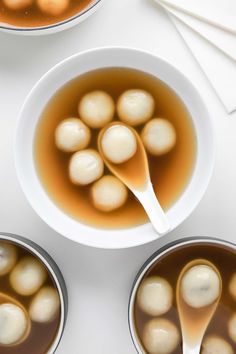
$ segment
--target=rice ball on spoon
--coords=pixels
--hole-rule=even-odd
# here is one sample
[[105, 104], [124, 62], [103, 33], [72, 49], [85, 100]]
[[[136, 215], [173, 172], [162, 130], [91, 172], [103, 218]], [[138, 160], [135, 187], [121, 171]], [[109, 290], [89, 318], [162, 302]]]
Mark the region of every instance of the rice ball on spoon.
[[195, 308], [201, 308], [209, 305], [215, 302], [218, 298], [220, 294], [220, 280], [217, 273], [214, 269], [207, 265], [196, 265], [187, 270], [182, 279], [181, 288], [182, 297], [189, 306]]
[[101, 91], [94, 91], [85, 95], [81, 100], [78, 107], [78, 111], [81, 118], [89, 127], [94, 128], [102, 128], [112, 120], [114, 116], [115, 110], [115, 105], [113, 99], [110, 95], [105, 92]]
[[103, 176], [102, 178], [93, 184], [91, 192], [92, 192], [92, 198], [94, 206], [99, 210], [109, 212], [117, 209], [124, 205], [126, 201], [128, 196], [128, 192], [126, 187], [120, 180], [113, 176]]
[[65, 152], [74, 152], [83, 149], [87, 147], [89, 143], [91, 138], [91, 134], [90, 130], [80, 119], [76, 118], [69, 118], [62, 121], [57, 127], [55, 133], [55, 142], [57, 147], [61, 150]]
[[2, 276], [10, 272], [14, 266], [16, 262], [17, 258], [17, 253], [16, 248], [15, 246], [10, 244], [11, 243], [4, 242], [0, 242], [0, 276]]
[[171, 286], [167, 280], [161, 277], [157, 276], [151, 276], [143, 280], [140, 286], [137, 295], [137, 301], [140, 308], [146, 313], [151, 316], [158, 316], [163, 314], [169, 311], [172, 305], [173, 299], [173, 291]]
[[125, 91], [119, 98], [117, 105], [117, 110], [119, 118], [124, 122], [132, 126], [136, 126], [144, 123], [152, 117], [154, 110], [155, 106], [155, 102], [152, 96], [146, 91], [138, 89], [133, 89]]
[[23, 309], [16, 305], [11, 303], [5, 303], [0, 305], [0, 345], [11, 345], [15, 344], [21, 340], [22, 340], [26, 333], [29, 325], [28, 319], [27, 319]]
[[87, 185], [95, 181], [101, 177], [103, 173], [104, 169], [104, 165], [103, 161], [98, 152], [92, 149], [87, 149], [89, 150], [84, 150], [74, 153], [71, 158], [69, 164], [69, 176], [72, 183], [80, 185]]
[[35, 293], [43, 284], [47, 277], [47, 273], [44, 267], [38, 260], [30, 256], [21, 259], [12, 271], [10, 275], [10, 283], [13, 289], [19, 294], [25, 296], [29, 296]]
[[175, 129], [172, 123], [165, 119], [161, 118], [156, 118], [149, 121], [145, 126], [142, 131], [141, 136], [143, 143], [148, 152], [153, 155], [159, 156], [167, 153], [172, 150], [176, 143], [177, 138]]
[[135, 154], [137, 150], [137, 141], [135, 136], [131, 129], [121, 124], [116, 124], [109, 127], [103, 134], [101, 140], [101, 147], [104, 155], [109, 161], [114, 163], [119, 164], [123, 163], [132, 158]]
[[231, 345], [226, 341], [222, 338], [217, 336], [211, 335], [212, 336], [207, 336], [204, 340], [202, 344], [202, 349], [201, 354], [234, 354], [234, 351]]
[[177, 347], [179, 343], [180, 339], [179, 332], [175, 324], [168, 320], [163, 318], [156, 318], [146, 323], [143, 333], [143, 342], [146, 349], [149, 354], [169, 354], [173, 352]]
[[58, 293], [54, 288], [50, 287], [45, 287], [40, 289], [38, 293], [36, 294], [31, 303], [29, 309], [29, 314], [31, 319], [36, 322], [43, 323], [49, 322], [53, 320], [55, 317], [58, 310], [60, 306], [60, 301]]

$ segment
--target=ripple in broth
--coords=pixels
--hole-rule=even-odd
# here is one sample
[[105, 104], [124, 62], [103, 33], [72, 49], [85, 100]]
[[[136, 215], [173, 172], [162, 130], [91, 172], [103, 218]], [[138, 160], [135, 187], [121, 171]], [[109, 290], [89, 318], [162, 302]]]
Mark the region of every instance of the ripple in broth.
[[[191, 118], [184, 104], [172, 89], [156, 78], [145, 73], [131, 69], [117, 68], [110, 68], [93, 71], [76, 78], [57, 91], [53, 97], [48, 103], [41, 115], [35, 134], [34, 152], [36, 168], [41, 182], [51, 199], [66, 213], [84, 223], [103, 228], [123, 228], [142, 224], [147, 222], [147, 215], [130, 191], [126, 204], [121, 208], [109, 213], [101, 212], [94, 207], [91, 200], [90, 186], [82, 187], [73, 185], [68, 176], [68, 164], [71, 155], [61, 152], [55, 145], [54, 136], [57, 125], [65, 118], [78, 116], [78, 103], [85, 94], [94, 90], [103, 90], [110, 94], [116, 102], [118, 98], [125, 90], [137, 88], [148, 91], [154, 98], [156, 107], [153, 117], [163, 117], [167, 119], [174, 125], [177, 135], [177, 142], [173, 150], [167, 154], [157, 157], [148, 155], [151, 178], [156, 193], [163, 208], [167, 209], [181, 196], [191, 177], [195, 162], [196, 150], [196, 142], [195, 133]], [[97, 137], [99, 130], [92, 129], [92, 139], [89, 147], [97, 148]], [[140, 133], [143, 127], [141, 124], [136, 130]], [[113, 120], [119, 120], [116, 113]], [[134, 173], [138, 174], [138, 166]], [[106, 169], [105, 174], [110, 173]]]

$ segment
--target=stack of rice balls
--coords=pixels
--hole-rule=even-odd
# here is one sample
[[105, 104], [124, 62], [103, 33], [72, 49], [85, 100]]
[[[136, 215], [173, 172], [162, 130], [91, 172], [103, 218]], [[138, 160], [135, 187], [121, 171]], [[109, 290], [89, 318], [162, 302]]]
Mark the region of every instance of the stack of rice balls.
[[29, 307], [26, 309], [23, 304], [7, 294], [1, 293], [0, 310], [0, 345], [9, 346], [18, 344], [25, 340], [29, 335], [32, 321], [37, 323], [46, 324], [53, 321], [60, 308], [60, 300], [57, 290], [51, 286], [45, 285], [47, 275], [47, 271], [43, 265], [34, 256], [30, 255], [19, 258], [18, 250], [16, 246], [7, 242], [0, 241], [0, 277], [7, 276], [11, 288], [16, 295], [22, 297], [29, 299]]
[[174, 297], [173, 289], [170, 283], [165, 278], [154, 275], [148, 277], [143, 280], [138, 290], [137, 297], [137, 304], [144, 314], [145, 314], [151, 318], [144, 326], [142, 337], [142, 341], [147, 352], [151, 354], [169, 354], [175, 351], [180, 342], [181, 335], [178, 328], [174, 322], [164, 317], [167, 314], [173, 305]]
[[[68, 165], [69, 177], [72, 183], [81, 186], [91, 186], [91, 191], [92, 201], [95, 208], [103, 212], [109, 212], [117, 209], [123, 206], [127, 199], [128, 193], [127, 189], [123, 183], [115, 177], [111, 175], [104, 175], [104, 162], [98, 151], [91, 147], [92, 141], [92, 131], [105, 130], [101, 142], [102, 150], [105, 157], [112, 163], [119, 164], [126, 162], [135, 155], [137, 148], [137, 143], [135, 135], [131, 127], [138, 127], [143, 125], [141, 136], [144, 145], [148, 153], [155, 156], [160, 156], [166, 154], [173, 149], [176, 143], [176, 132], [174, 127], [168, 120], [161, 118], [152, 118], [155, 110], [155, 101], [151, 94], [143, 90], [135, 89], [124, 91], [118, 99], [116, 104], [112, 97], [107, 93], [103, 91], [93, 91], [88, 93], [83, 96], [78, 105], [78, 117], [73, 117], [63, 120], [57, 127], [55, 133], [55, 141], [57, 148], [66, 153], [72, 154]], [[109, 124], [114, 120], [116, 120], [114, 125]]]

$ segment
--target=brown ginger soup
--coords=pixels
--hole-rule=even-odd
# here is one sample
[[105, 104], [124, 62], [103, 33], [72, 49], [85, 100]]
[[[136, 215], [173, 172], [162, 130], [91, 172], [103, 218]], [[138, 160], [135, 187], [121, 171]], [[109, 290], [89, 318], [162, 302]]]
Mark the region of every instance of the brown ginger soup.
[[[134, 305], [134, 321], [137, 335], [145, 353], [150, 353], [145, 348], [143, 341], [143, 336], [145, 325], [154, 318], [161, 318], [169, 320], [177, 327], [181, 338], [181, 331], [176, 302], [176, 298], [175, 294], [178, 277], [181, 271], [186, 264], [196, 259], [204, 259], [213, 263], [219, 271], [223, 281], [222, 288], [222, 295], [218, 306], [206, 332], [203, 340], [213, 336], [225, 340], [231, 347], [231, 351], [236, 352], [236, 342], [229, 336], [229, 322], [236, 310], [236, 287], [234, 296], [229, 292], [229, 285], [236, 273], [236, 252], [232, 248], [222, 245], [209, 243], [205, 243], [180, 245], [173, 250], [168, 251], [162, 256], [147, 270], [142, 279], [140, 285], [146, 279], [152, 276], [157, 276], [166, 279], [172, 287], [173, 293], [173, 303], [169, 310], [165, 313], [158, 316], [150, 316], [141, 309], [138, 302], [137, 293]], [[171, 354], [182, 354], [182, 343], [181, 339], [175, 350], [171, 351]], [[195, 333], [196, 329], [193, 322], [192, 332]], [[200, 311], [204, 311], [203, 307]]]
[[[141, 205], [129, 191], [127, 203], [120, 208], [108, 213], [97, 210], [91, 200], [91, 186], [80, 186], [72, 184], [68, 175], [68, 165], [71, 155], [60, 151], [55, 144], [55, 129], [63, 119], [70, 117], [78, 117], [78, 103], [86, 93], [96, 90], [103, 90], [110, 94], [115, 102], [124, 91], [130, 89], [140, 89], [145, 90], [151, 94], [155, 101], [155, 108], [154, 117], [162, 117], [168, 119], [175, 128], [177, 136], [177, 142], [173, 150], [161, 157], [148, 155], [151, 179], [157, 196], [163, 208], [167, 210], [182, 194], [190, 180], [194, 168], [196, 153], [196, 141], [195, 132], [190, 114], [181, 100], [172, 89], [155, 77], [142, 72], [131, 69], [117, 68], [111, 68], [92, 71], [74, 79], [56, 92], [43, 111], [36, 129], [35, 136], [34, 152], [36, 168], [41, 182], [46, 191], [55, 204], [72, 217], [86, 224], [104, 228], [118, 228], [131, 227], [147, 223], [147, 216]], [[91, 129], [92, 137], [89, 147], [97, 150], [97, 143], [98, 129]], [[133, 170], [134, 178], [139, 172], [139, 167]], [[142, 125], [135, 128], [139, 134], [144, 126]], [[116, 112], [113, 120], [118, 120]], [[105, 174], [109, 174], [109, 170], [105, 169]]]
[[[64, 21], [77, 15], [85, 11], [94, 3], [97, 1], [93, 0], [61, 0], [69, 3], [60, 10], [53, 13], [47, 11], [43, 9], [38, 6], [38, 0], [29, 0], [28, 5], [22, 7], [14, 9], [6, 4], [12, 0], [0, 0], [0, 23], [17, 27], [26, 28], [41, 27], [50, 25]], [[26, 0], [18, 0], [23, 2]]]
[[[25, 340], [19, 342], [19, 344], [15, 343], [7, 345], [0, 344], [0, 354], [47, 354], [54, 342], [59, 330], [61, 319], [61, 309], [59, 305], [53, 314], [51, 319], [45, 322], [40, 322], [30, 318], [30, 307], [35, 298], [41, 290], [50, 288], [59, 296], [58, 290], [55, 281], [47, 268], [37, 257], [24, 247], [13, 242], [0, 240], [0, 259], [5, 254], [1, 252], [5, 245], [9, 245], [15, 249], [16, 259], [13, 266], [11, 268], [6, 274], [0, 274], [0, 292], [16, 300], [20, 305], [24, 307], [29, 316], [30, 322], [31, 324], [29, 333]], [[11, 280], [11, 275], [14, 270], [20, 263], [20, 262], [27, 258], [36, 260], [44, 270], [46, 275], [40, 287], [30, 295], [24, 295], [16, 290], [12, 284]], [[0, 305], [7, 303], [7, 302], [4, 298], [0, 300]]]

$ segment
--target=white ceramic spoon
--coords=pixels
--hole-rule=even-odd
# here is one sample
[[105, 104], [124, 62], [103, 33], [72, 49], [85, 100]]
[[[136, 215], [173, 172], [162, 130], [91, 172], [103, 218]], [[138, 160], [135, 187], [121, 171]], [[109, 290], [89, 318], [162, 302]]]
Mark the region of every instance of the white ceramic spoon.
[[[177, 282], [176, 293], [177, 305], [180, 321], [182, 333], [183, 347], [183, 354], [199, 354], [201, 347], [203, 338], [209, 324], [215, 312], [219, 302], [221, 296], [222, 290], [222, 279], [220, 274], [217, 268], [210, 261], [203, 259], [196, 259], [196, 260], [189, 262], [182, 270], [179, 277]], [[216, 301], [209, 305], [201, 308], [194, 308], [187, 305], [182, 296], [181, 289], [181, 283], [183, 276], [188, 270], [197, 265], [206, 265], [212, 268], [217, 274], [219, 278], [220, 282], [220, 290], [219, 295]]]
[[146, 152], [141, 139], [136, 130], [130, 127], [136, 138], [137, 142], [137, 150], [134, 156], [129, 160], [121, 164], [115, 164], [111, 162], [104, 156], [101, 145], [101, 139], [104, 133], [110, 126], [117, 125], [122, 125], [127, 126], [121, 122], [114, 122], [107, 126], [99, 133], [98, 140], [98, 149], [105, 163], [111, 172], [125, 184], [130, 189], [140, 202], [145, 210], [154, 228], [160, 236], [166, 233], [171, 229], [167, 218], [155, 194], [150, 178], [148, 161]]

